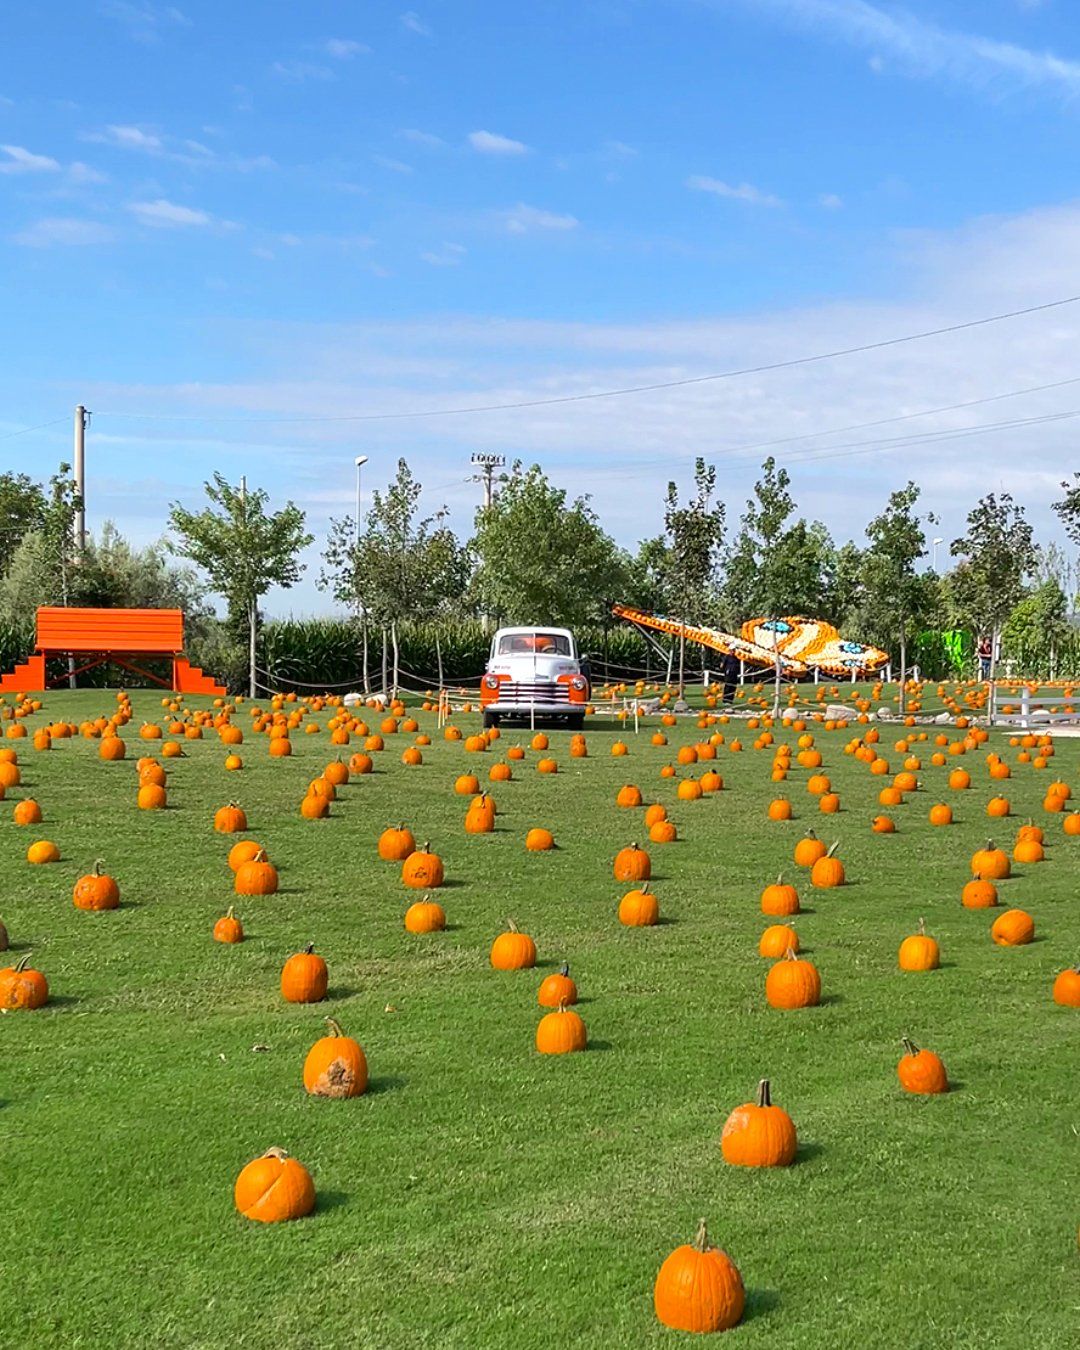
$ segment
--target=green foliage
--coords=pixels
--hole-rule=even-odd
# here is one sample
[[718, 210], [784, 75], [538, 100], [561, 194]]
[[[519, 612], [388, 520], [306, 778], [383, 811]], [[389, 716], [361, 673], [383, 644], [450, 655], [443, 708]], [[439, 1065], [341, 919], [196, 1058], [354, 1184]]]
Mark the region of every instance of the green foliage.
[[664, 519], [666, 534], [666, 548], [659, 568], [665, 580], [673, 611], [688, 622], [707, 614], [716, 585], [720, 551], [724, 538], [726, 509], [723, 503], [713, 503], [716, 477], [715, 467], [698, 457], [695, 463], [694, 492], [685, 505], [680, 505], [676, 483], [668, 482]]
[[505, 624], [543, 622], [572, 626], [604, 617], [609, 601], [624, 592], [627, 574], [626, 560], [603, 529], [586, 498], [578, 497], [568, 504], [566, 492], [553, 486], [537, 464], [524, 471], [517, 461], [491, 506], [477, 511], [475, 533], [469, 548], [477, 560], [470, 593], [474, 606]]
[[48, 503], [44, 488], [24, 473], [9, 472], [0, 473], [0, 577], [6, 575], [18, 546], [26, 534], [40, 530], [44, 524]]
[[958, 618], [978, 634], [993, 635], [998, 634], [1010, 613], [1023, 597], [1025, 581], [1034, 569], [1036, 559], [1032, 529], [1021, 506], [1015, 504], [1011, 495], [989, 494], [981, 499], [967, 516], [967, 534], [952, 541], [951, 554], [960, 560], [950, 577], [951, 602]]
[[1068, 606], [1066, 597], [1057, 581], [1048, 580], [1034, 590], [1016, 605], [1002, 629], [1002, 656], [1014, 660], [1018, 669], [1025, 674], [1049, 676], [1052, 670], [1061, 671], [1061, 662], [1067, 661], [1078, 636], [1067, 620]]

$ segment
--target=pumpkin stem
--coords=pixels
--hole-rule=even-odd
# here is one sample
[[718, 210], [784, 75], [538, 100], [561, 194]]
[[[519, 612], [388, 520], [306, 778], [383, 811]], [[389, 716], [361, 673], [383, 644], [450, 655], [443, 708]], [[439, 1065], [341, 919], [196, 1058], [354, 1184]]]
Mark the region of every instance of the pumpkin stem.
[[30, 957], [30, 953], [26, 953], [19, 961], [14, 968], [15, 972], [19, 973], [25, 970], [28, 965]]
[[273, 1146], [265, 1151], [262, 1156], [268, 1158], [272, 1157], [280, 1161], [285, 1161], [290, 1156], [285, 1150], [278, 1146]]
[[764, 1108], [771, 1106], [770, 1085], [770, 1081], [766, 1078], [759, 1081], [757, 1093], [757, 1107]]
[[333, 1017], [327, 1017], [324, 1019], [330, 1031], [331, 1037], [343, 1037], [344, 1033], [339, 1023]]
[[304, 951], [305, 954], [314, 954], [314, 943], [310, 943], [305, 946]]
[[925, 918], [919, 917], [917, 930], [918, 936], [925, 936]]
[[93, 865], [93, 875], [100, 876], [104, 865], [104, 859], [96, 859]]
[[809, 828], [806, 832], [805, 838], [811, 840], [817, 840], [817, 835], [813, 828]]
[[827, 850], [825, 856], [831, 858], [835, 853], [839, 846], [839, 840], [836, 840]]
[[783, 884], [783, 875], [782, 871], [777, 875], [777, 879], [776, 883], [778, 886]]
[[911, 1039], [907, 1037], [902, 1037], [902, 1044], [907, 1054], [913, 1056], [918, 1055], [919, 1049]]
[[507, 922], [508, 931], [513, 932], [517, 932], [518, 930], [514, 921], [511, 917]]
[[797, 958], [795, 950], [789, 945], [786, 950], [784, 956], [784, 960], [796, 960]]
[[235, 917], [234, 912], [234, 906], [230, 905], [228, 909], [225, 917], [230, 920]]
[[251, 861], [258, 862], [264, 862], [268, 861], [265, 849], [260, 848], [254, 856]]
[[706, 1219], [702, 1217], [699, 1221], [699, 1226], [693, 1244], [696, 1250], [703, 1253], [709, 1249]]
[[558, 972], [563, 978], [569, 977], [569, 963], [564, 962], [561, 966]]

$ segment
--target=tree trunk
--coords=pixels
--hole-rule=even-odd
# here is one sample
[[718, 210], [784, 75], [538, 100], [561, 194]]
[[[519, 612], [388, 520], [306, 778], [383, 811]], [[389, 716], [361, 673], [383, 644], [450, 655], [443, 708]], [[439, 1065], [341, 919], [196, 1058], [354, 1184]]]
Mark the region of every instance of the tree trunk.
[[779, 721], [781, 696], [781, 660], [778, 629], [774, 628], [774, 659], [775, 663], [774, 680], [774, 693], [773, 716], [774, 721]]
[[[679, 645], [679, 670], [678, 695], [681, 700], [684, 697], [685, 685], [685, 634], [680, 632]], [[683, 622], [685, 625], [685, 618]]]
[[365, 695], [370, 695], [369, 658], [368, 641], [368, 627], [366, 607], [363, 607], [361, 614], [362, 671], [363, 689]]
[[380, 692], [385, 695], [388, 683], [387, 650], [387, 632], [384, 624], [381, 631], [382, 639], [381, 662], [381, 685]]
[[399, 648], [396, 623], [396, 619], [391, 622], [391, 635], [393, 666], [393, 678], [392, 697], [396, 700], [398, 694], [399, 676]]
[[904, 715], [906, 711], [906, 690], [907, 668], [906, 635], [906, 623], [902, 623], [900, 637], [900, 668], [899, 701], [898, 705], [900, 714]]

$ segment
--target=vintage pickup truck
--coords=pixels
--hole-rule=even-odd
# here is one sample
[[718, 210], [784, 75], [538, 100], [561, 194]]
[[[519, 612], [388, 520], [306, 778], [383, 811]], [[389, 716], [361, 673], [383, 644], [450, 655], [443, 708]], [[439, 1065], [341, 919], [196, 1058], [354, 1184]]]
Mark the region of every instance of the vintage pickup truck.
[[573, 634], [567, 629], [540, 627], [506, 627], [498, 630], [493, 637], [486, 671], [481, 681], [481, 703], [485, 727], [496, 726], [503, 719], [523, 719], [532, 721], [563, 720], [576, 729], [582, 727], [590, 694], [588, 661], [579, 651]]

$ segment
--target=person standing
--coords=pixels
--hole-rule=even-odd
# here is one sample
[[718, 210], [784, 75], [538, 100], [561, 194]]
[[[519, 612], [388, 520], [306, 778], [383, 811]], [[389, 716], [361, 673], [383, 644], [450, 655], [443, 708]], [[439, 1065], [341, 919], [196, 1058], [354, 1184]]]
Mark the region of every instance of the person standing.
[[721, 672], [723, 679], [723, 688], [722, 701], [726, 706], [734, 703], [736, 687], [740, 670], [740, 661], [732, 652], [724, 653], [721, 663]]
[[989, 637], [984, 636], [979, 639], [977, 651], [980, 667], [980, 678], [987, 681], [990, 676], [992, 657], [992, 646]]

